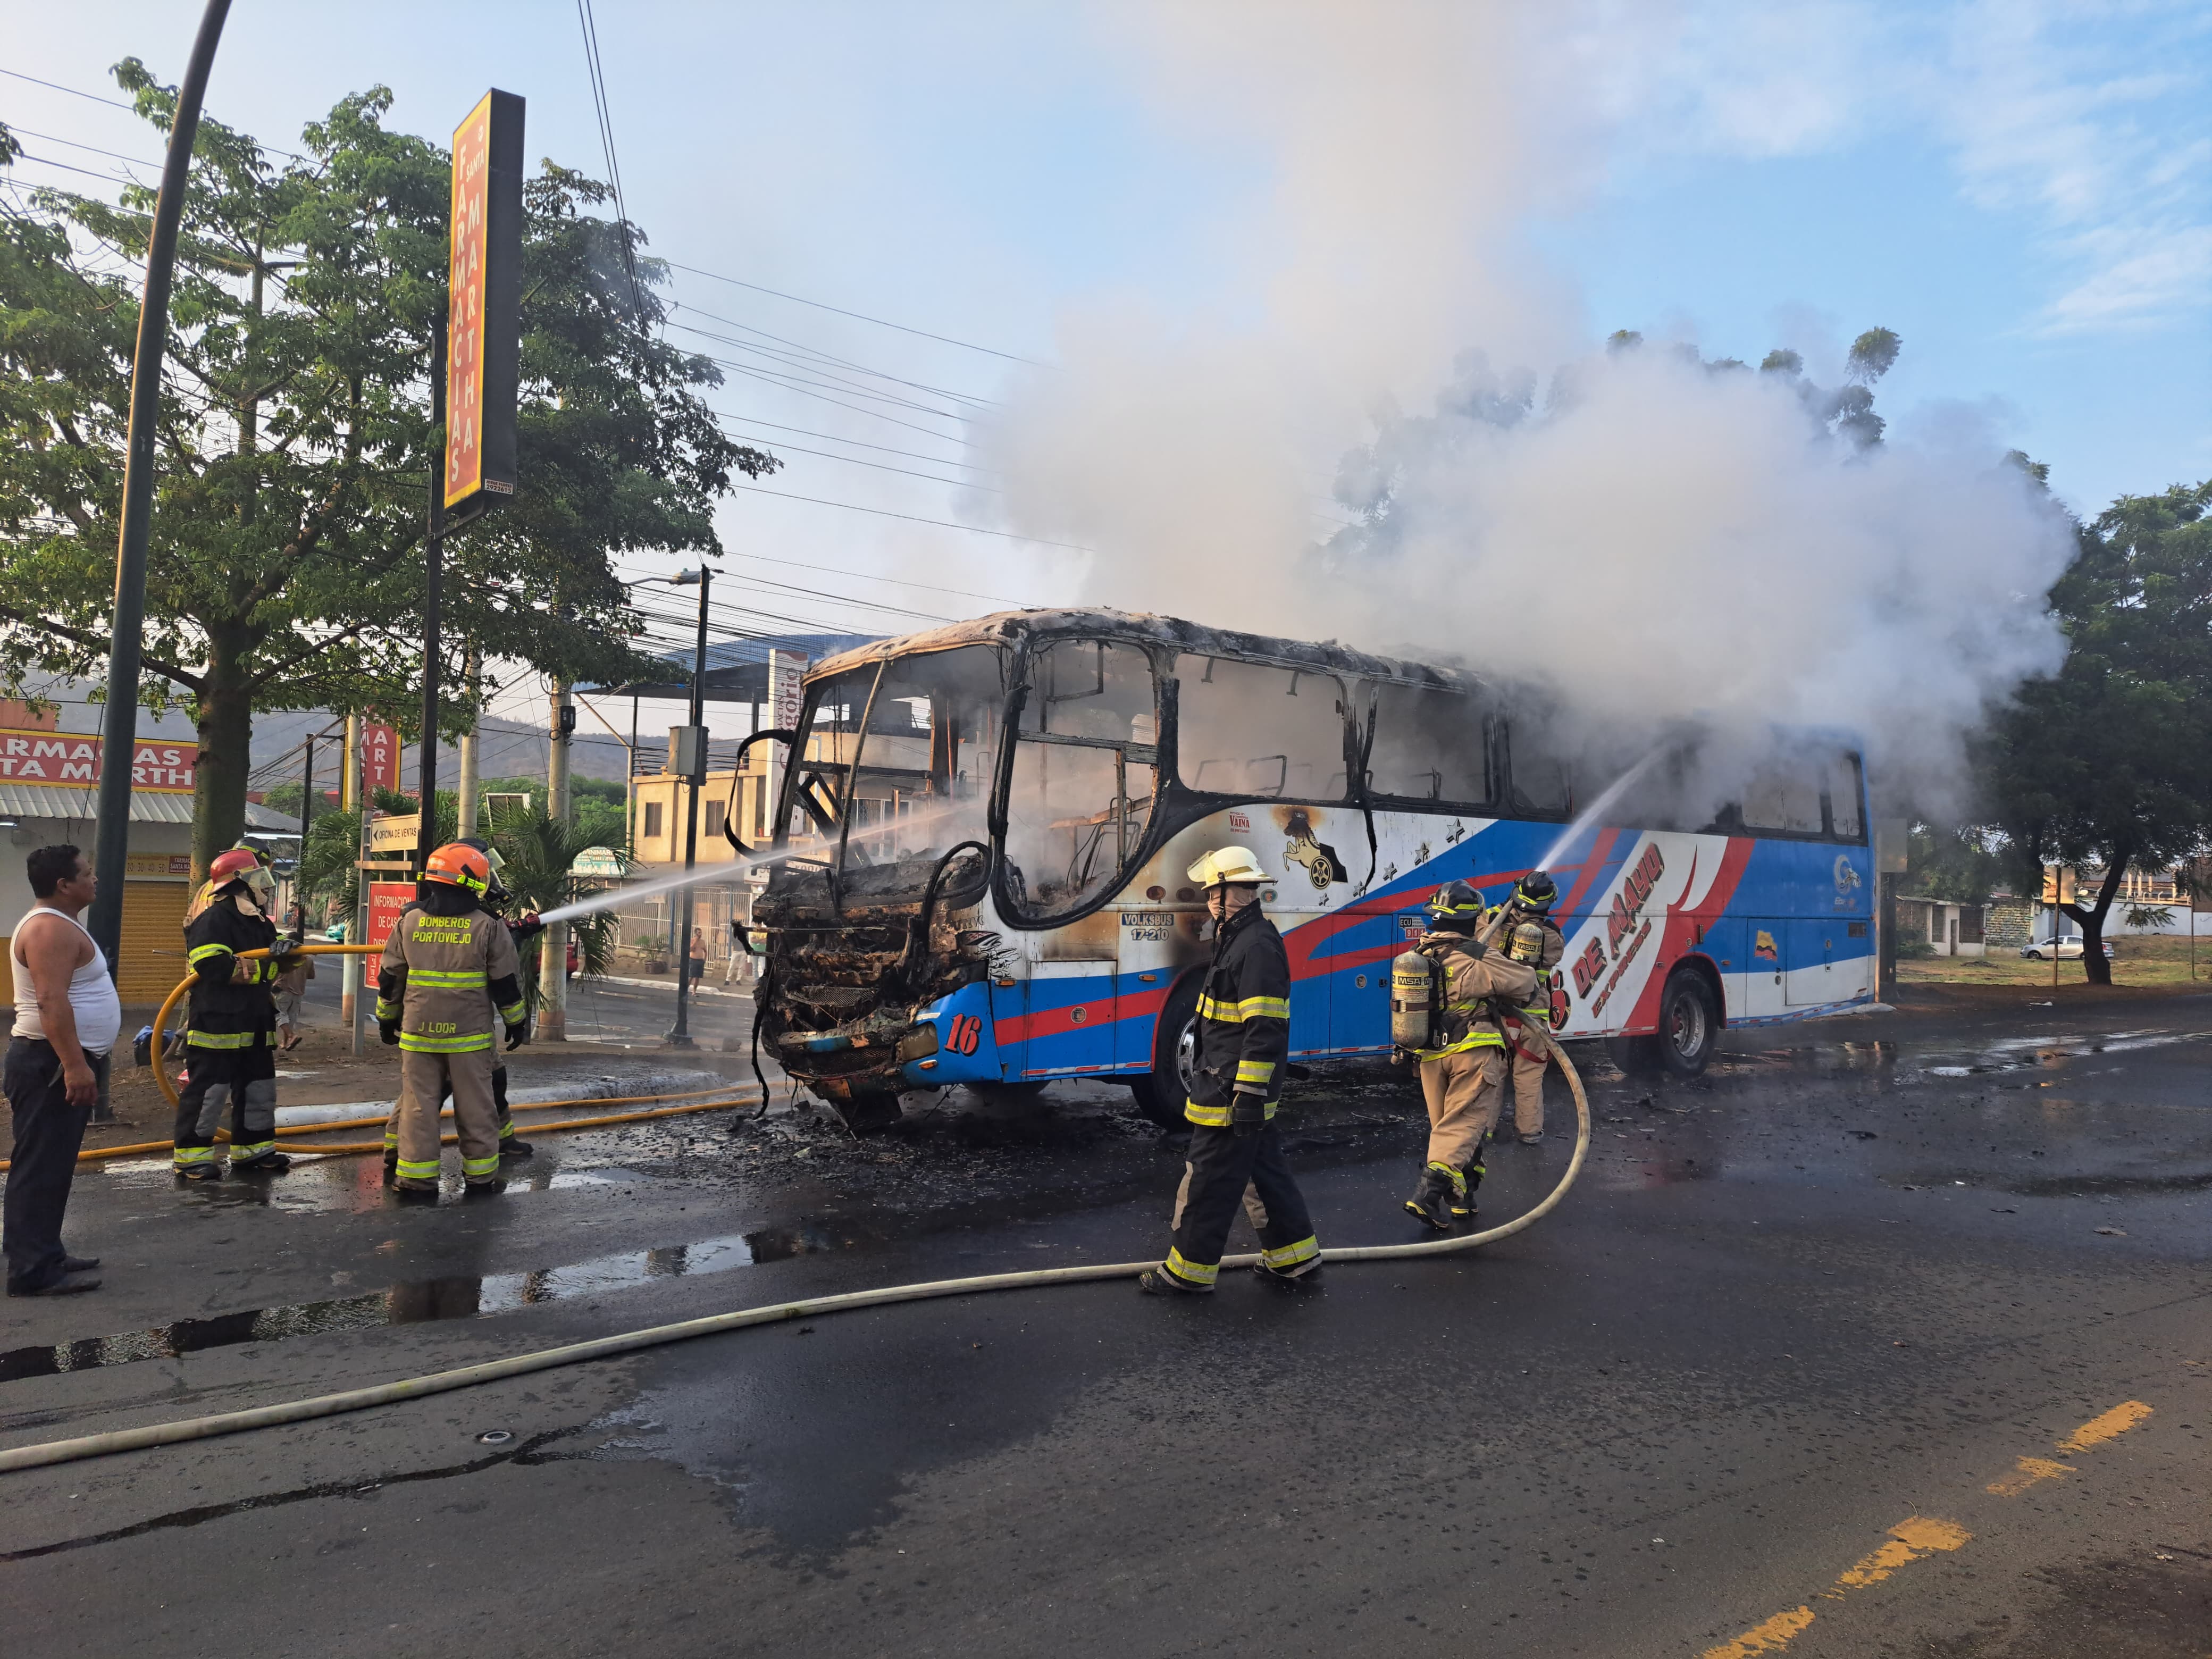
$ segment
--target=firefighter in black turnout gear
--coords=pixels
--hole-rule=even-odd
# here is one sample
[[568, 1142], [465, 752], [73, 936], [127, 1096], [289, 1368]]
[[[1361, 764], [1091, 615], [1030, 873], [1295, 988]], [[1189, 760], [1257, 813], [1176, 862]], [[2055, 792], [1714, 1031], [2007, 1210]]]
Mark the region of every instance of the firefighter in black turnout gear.
[[[532, 911], [518, 919], [506, 919], [502, 914], [514, 897], [501, 879], [505, 860], [489, 842], [478, 836], [462, 837], [454, 844], [471, 848], [485, 855], [490, 873], [486, 890], [476, 908], [504, 921], [520, 960], [529, 943], [543, 932], [545, 926]], [[493, 1092], [497, 1112], [500, 1155], [503, 1160], [521, 1160], [533, 1157], [534, 1148], [515, 1133], [509, 1101], [509, 1076], [502, 1052], [494, 1049]], [[397, 1103], [385, 1130], [384, 1162], [386, 1180], [395, 1177], [398, 1152]], [[450, 1100], [450, 1089], [441, 1101]]]
[[1284, 1285], [1310, 1280], [1320, 1272], [1321, 1255], [1312, 1223], [1273, 1121], [1280, 1096], [1288, 1046], [1291, 975], [1282, 936], [1260, 908], [1259, 886], [1270, 879], [1249, 848], [1231, 846], [1208, 854], [1189, 868], [1189, 880], [1206, 890], [1216, 927], [1213, 953], [1197, 1006], [1197, 1056], [1185, 1116], [1193, 1125], [1188, 1158], [1171, 1222], [1174, 1243], [1164, 1263], [1139, 1276], [1139, 1287], [1150, 1295], [1202, 1294], [1212, 1291], [1240, 1200], [1261, 1246], [1261, 1276]]
[[[223, 1170], [216, 1135], [228, 1109], [230, 1117], [230, 1168], [234, 1173], [282, 1173], [291, 1161], [275, 1149], [276, 1020], [273, 994], [279, 980], [305, 959], [287, 955], [270, 910], [274, 883], [253, 849], [235, 848], [216, 856], [184, 930], [191, 979], [186, 1029], [187, 1077], [180, 1094], [173, 1136], [173, 1167], [177, 1176], [191, 1182], [219, 1179]], [[270, 957], [247, 959], [241, 952], [271, 949]]]

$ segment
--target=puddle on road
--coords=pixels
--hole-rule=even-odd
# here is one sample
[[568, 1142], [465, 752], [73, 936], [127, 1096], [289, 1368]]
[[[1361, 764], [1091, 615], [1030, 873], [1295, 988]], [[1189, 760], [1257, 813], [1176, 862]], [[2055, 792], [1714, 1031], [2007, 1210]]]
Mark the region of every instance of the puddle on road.
[[711, 1273], [816, 1253], [849, 1249], [865, 1241], [856, 1230], [824, 1222], [802, 1221], [794, 1226], [704, 1239], [675, 1246], [606, 1255], [558, 1267], [495, 1275], [445, 1277], [404, 1282], [360, 1295], [179, 1321], [160, 1328], [0, 1352], [0, 1382], [185, 1355], [226, 1346], [349, 1330], [493, 1316], [528, 1306], [637, 1287], [659, 1279]]
[[[301, 1160], [282, 1176], [227, 1176], [222, 1181], [196, 1185], [178, 1182], [167, 1157], [108, 1161], [99, 1166], [100, 1175], [137, 1194], [163, 1194], [181, 1206], [208, 1209], [264, 1208], [292, 1212], [359, 1212], [397, 1208], [398, 1200], [384, 1179], [381, 1160], [370, 1155]], [[530, 1163], [505, 1166], [506, 1197], [535, 1192], [649, 1187], [665, 1184], [664, 1179], [620, 1165], [588, 1164], [563, 1167], [559, 1157], [542, 1150]], [[465, 1188], [454, 1158], [446, 1158], [442, 1197], [458, 1200]]]
[[2003, 1040], [1989, 1044], [1973, 1055], [1947, 1063], [1928, 1065], [1923, 1068], [1927, 1075], [1950, 1078], [1991, 1074], [2042, 1066], [2056, 1066], [2093, 1055], [2124, 1053], [2204, 1040], [2208, 1033], [2153, 1029], [2100, 1035], [2064, 1034]]

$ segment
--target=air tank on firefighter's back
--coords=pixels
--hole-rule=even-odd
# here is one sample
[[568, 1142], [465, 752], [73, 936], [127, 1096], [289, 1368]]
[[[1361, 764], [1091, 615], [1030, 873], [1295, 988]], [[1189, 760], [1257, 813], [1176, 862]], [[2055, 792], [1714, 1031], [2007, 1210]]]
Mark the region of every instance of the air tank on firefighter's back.
[[1393, 1046], [1410, 1051], [1435, 1047], [1434, 1022], [1438, 999], [1435, 988], [1436, 965], [1430, 957], [1416, 950], [1407, 950], [1394, 958], [1391, 967], [1390, 1031]]

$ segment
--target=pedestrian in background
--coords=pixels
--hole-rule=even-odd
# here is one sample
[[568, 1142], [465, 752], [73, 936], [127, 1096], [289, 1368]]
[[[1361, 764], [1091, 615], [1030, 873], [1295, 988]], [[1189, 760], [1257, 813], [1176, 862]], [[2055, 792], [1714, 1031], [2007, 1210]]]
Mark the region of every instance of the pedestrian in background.
[[9, 1296], [65, 1295], [97, 1290], [101, 1281], [89, 1275], [100, 1261], [68, 1255], [60, 1235], [87, 1122], [106, 1095], [110, 1051], [120, 1031], [121, 1006], [104, 956], [78, 918], [95, 896], [95, 875], [73, 845], [36, 848], [26, 860], [27, 876], [37, 904], [18, 922], [9, 947], [16, 990], [16, 1014], [0, 1081], [11, 1108], [13, 1146], [0, 1218], [0, 1249], [6, 1259], [6, 1287]]
[[703, 983], [708, 955], [706, 934], [703, 927], [694, 927], [688, 951], [691, 984], [695, 988]]

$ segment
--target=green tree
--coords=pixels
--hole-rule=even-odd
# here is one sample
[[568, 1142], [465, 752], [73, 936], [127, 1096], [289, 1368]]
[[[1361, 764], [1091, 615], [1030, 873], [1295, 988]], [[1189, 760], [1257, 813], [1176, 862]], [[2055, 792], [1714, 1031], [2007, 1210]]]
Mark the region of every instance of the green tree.
[[2201, 851], [2212, 832], [2212, 481], [2153, 495], [2123, 497], [2080, 532], [2077, 556], [2051, 590], [2051, 601], [2070, 640], [2069, 657], [2057, 674], [2028, 684], [1990, 727], [1978, 757], [1984, 792], [2008, 836], [2027, 892], [2039, 891], [2044, 863], [2101, 866], [2104, 875], [2093, 899], [2061, 907], [2082, 928], [2084, 970], [2092, 983], [2111, 982], [2101, 941], [2107, 917], [2130, 866], [2160, 864]]
[[[252, 714], [257, 708], [418, 708], [424, 507], [440, 434], [429, 423], [425, 378], [432, 331], [442, 325], [450, 159], [436, 144], [385, 127], [392, 94], [380, 87], [346, 99], [303, 133], [303, 158], [282, 161], [222, 122], [203, 118], [184, 211], [160, 431], [145, 644], [149, 705], [185, 700], [199, 724], [195, 868], [242, 828]], [[642, 548], [716, 552], [711, 507], [735, 471], [757, 477], [778, 463], [726, 438], [698, 394], [720, 372], [658, 338], [665, 266], [635, 255], [638, 232], [588, 214], [607, 194], [590, 179], [550, 164], [526, 186], [519, 495], [447, 542], [446, 684], [457, 687], [465, 641], [490, 663], [609, 681], [640, 672], [639, 622], [608, 561]], [[153, 194], [131, 185], [112, 204], [46, 188], [27, 210], [0, 206], [0, 686], [19, 687], [31, 672], [97, 678], [105, 665], [140, 277]], [[135, 58], [115, 70], [143, 119], [166, 132], [175, 99]], [[458, 732], [469, 714], [457, 695], [446, 704]]]
[[1999, 839], [1984, 826], [1945, 824], [1912, 822], [1908, 833], [1908, 872], [1905, 890], [1911, 895], [1967, 904], [1984, 904], [2006, 873], [2006, 855], [1991, 843]]
[[[571, 902], [595, 890], [598, 884], [576, 878], [569, 873], [578, 856], [595, 843], [579, 823], [556, 821], [536, 802], [529, 811], [502, 811], [492, 827], [491, 841], [505, 860], [501, 879], [514, 896], [511, 913], [542, 912]], [[568, 924], [579, 944], [580, 972], [594, 976], [609, 971], [617, 941], [616, 913], [611, 908], [574, 919]], [[532, 1001], [539, 997], [543, 973], [555, 970], [539, 951], [537, 966], [526, 962]], [[627, 855], [617, 850], [617, 858], [627, 866]]]

